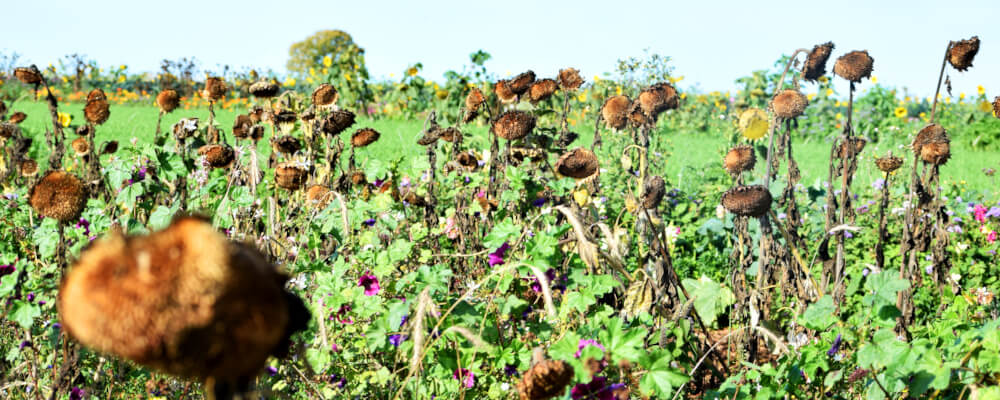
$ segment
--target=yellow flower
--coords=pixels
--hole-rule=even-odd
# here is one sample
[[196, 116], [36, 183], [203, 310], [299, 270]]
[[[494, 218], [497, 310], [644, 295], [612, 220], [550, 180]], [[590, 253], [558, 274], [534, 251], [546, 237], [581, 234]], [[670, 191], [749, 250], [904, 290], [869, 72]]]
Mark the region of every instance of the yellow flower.
[[831, 89], [827, 89], [825, 94], [826, 94], [827, 97], [832, 96], [834, 93], [835, 92]]
[[680, 99], [686, 99], [687, 95], [686, 91], [685, 93], [681, 93], [680, 95]]
[[959, 96], [959, 99], [960, 101], [965, 99], [966, 95], [964, 92], [961, 92]]
[[843, 114], [842, 113], [838, 113], [835, 115], [835, 119], [838, 120], [840, 120], [844, 118]]
[[920, 112], [918, 116], [922, 119], [925, 119], [926, 117], [926, 113], [924, 112]]
[[316, 72], [315, 68], [310, 67], [309, 70], [309, 74], [311, 77], [315, 77], [316, 76]]
[[616, 87], [616, 93], [617, 95], [621, 95], [622, 93], [622, 88], [623, 87], [620, 86]]
[[907, 116], [908, 114], [906, 108], [902, 107], [897, 107], [894, 112], [894, 113], [897, 118], [903, 118]]
[[124, 75], [120, 75], [118, 79], [119, 84], [120, 83], [122, 83], [126, 82], [126, 76]]
[[414, 66], [407, 69], [406, 74], [409, 76], [413, 76], [417, 75], [418, 71], [418, 69]]
[[989, 102], [985, 101], [983, 101], [979, 103], [979, 110], [983, 112], [988, 112], [992, 111], [992, 106]]
[[582, 92], [578, 97], [578, 101], [582, 102], [586, 102], [587, 100], [587, 96], [586, 92]]
[[440, 90], [436, 91], [436, 96], [437, 98], [442, 100], [447, 98], [448, 92], [444, 90]]
[[600, 81], [600, 77], [598, 75], [594, 75], [593, 80], [595, 83], [599, 81]]
[[344, 75], [345, 80], [351, 81], [351, 77], [350, 73], [345, 72]]
[[119, 69], [121, 70], [125, 70], [127, 68], [126, 65], [122, 64], [124, 65], [120, 65]]
[[72, 120], [72, 116], [70, 114], [62, 112], [58, 112], [57, 116], [58, 116], [59, 123], [64, 127], [68, 127]]
[[332, 57], [329, 55], [325, 55], [322, 61], [322, 62], [324, 66], [328, 68], [332, 66]]
[[284, 81], [283, 85], [287, 87], [291, 87], [296, 85], [296, 79], [291, 77], [289, 77]]
[[578, 205], [582, 207], [586, 206], [589, 203], [590, 197], [589, 191], [585, 188], [581, 188], [573, 192], [573, 196]]
[[825, 75], [819, 78], [819, 82], [824, 83], [825, 83], [829, 80], [828, 79]]
[[878, 76], [872, 75], [870, 79], [873, 84], [876, 84], [878, 80], [877, 77]]
[[763, 110], [756, 108], [749, 108], [742, 113], [739, 118], [738, 128], [746, 139], [751, 140], [757, 140], [762, 138], [766, 135], [769, 128], [769, 123], [767, 115]]
[[816, 94], [817, 93], [809, 93], [807, 96], [807, 100], [811, 101], [815, 98]]
[[981, 95], [985, 95], [985, 90], [983, 86], [982, 85], [978, 85], [977, 88], [978, 94]]

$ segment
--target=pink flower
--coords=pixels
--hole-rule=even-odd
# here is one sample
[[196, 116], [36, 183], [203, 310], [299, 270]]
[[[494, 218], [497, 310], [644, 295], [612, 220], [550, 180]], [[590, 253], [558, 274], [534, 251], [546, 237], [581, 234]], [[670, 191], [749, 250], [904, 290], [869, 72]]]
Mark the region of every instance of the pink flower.
[[504, 256], [506, 252], [510, 247], [508, 243], [505, 242], [493, 252], [489, 253], [488, 258], [488, 262], [491, 267], [494, 266], [499, 265], [504, 263]]
[[444, 229], [446, 234], [448, 238], [454, 240], [459, 236], [459, 231], [456, 224], [454, 217], [448, 217], [446, 220], [446, 225]]
[[591, 339], [581, 339], [578, 344], [578, 350], [575, 354], [575, 357], [579, 358], [582, 354], [582, 350], [589, 346], [594, 346], [600, 348], [603, 352], [605, 349], [597, 340]]
[[460, 381], [467, 388], [472, 388], [475, 384], [474, 373], [464, 368], [460, 368], [455, 370], [453, 374], [453, 378]]
[[376, 295], [380, 291], [380, 287], [379, 282], [377, 277], [371, 274], [366, 273], [359, 278], [358, 285], [364, 287], [364, 294], [367, 296], [372, 296]]
[[974, 208], [974, 212], [975, 220], [979, 222], [985, 222], [987, 210], [984, 206], [980, 204], [976, 204]]
[[988, 243], [992, 244], [992, 243], [996, 242], [998, 238], [998, 234], [995, 230], [991, 230], [987, 235], [986, 239]]

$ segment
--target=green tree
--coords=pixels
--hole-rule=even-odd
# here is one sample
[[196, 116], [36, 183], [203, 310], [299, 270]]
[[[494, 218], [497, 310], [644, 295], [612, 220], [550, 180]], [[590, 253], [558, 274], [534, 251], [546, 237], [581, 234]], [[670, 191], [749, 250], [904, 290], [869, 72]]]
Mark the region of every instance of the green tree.
[[330, 56], [327, 68], [348, 68], [363, 71], [366, 76], [367, 72], [364, 63], [364, 49], [356, 45], [349, 34], [340, 30], [322, 30], [291, 46], [289, 52], [289, 59], [286, 66], [289, 71], [304, 76], [308, 75], [311, 68], [318, 70], [324, 67], [324, 58]]

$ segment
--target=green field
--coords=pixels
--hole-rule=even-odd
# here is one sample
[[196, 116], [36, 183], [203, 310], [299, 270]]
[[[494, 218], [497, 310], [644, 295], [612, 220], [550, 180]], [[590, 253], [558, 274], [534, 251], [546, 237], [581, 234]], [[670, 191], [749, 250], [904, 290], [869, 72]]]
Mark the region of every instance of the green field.
[[[686, 176], [697, 175], [711, 168], [721, 168], [721, 158], [726, 149], [726, 141], [720, 133], [674, 132], [662, 121], [656, 134], [669, 136], [664, 148], [657, 148], [658, 143], [654, 140], [653, 151], [667, 154], [666, 162], [651, 165], [653, 171], [664, 176], [672, 185], [683, 186]], [[983, 171], [989, 167], [1000, 171], [1000, 152], [975, 150], [961, 142], [954, 142], [952, 151], [955, 155], [942, 170], [942, 184], [958, 183], [964, 189], [992, 200], [998, 194], [996, 177], [987, 176]], [[420, 134], [423, 120], [377, 119], [359, 119], [354, 128], [365, 126], [373, 127], [383, 135], [377, 145], [359, 149], [357, 158], [361, 161], [371, 158], [387, 160], [402, 156], [407, 160], [412, 157], [421, 157], [426, 153], [415, 143]], [[155, 131], [158, 109], [153, 106], [118, 105], [112, 106], [110, 119], [97, 130], [97, 144], [109, 140], [117, 140], [124, 145], [134, 137], [141, 143], [150, 142]], [[793, 139], [795, 156], [802, 171], [802, 184], [809, 186], [821, 183], [826, 179], [830, 145], [826, 138]], [[907, 152], [911, 136], [886, 138], [884, 135], [882, 141], [867, 147], [861, 156], [861, 166], [855, 178], [856, 185], [869, 185], [882, 175], [871, 162], [872, 157], [884, 155], [890, 150], [897, 155]], [[48, 154], [42, 135], [51, 124], [45, 103], [20, 101], [11, 104], [11, 109], [27, 112], [29, 118], [21, 125], [28, 135], [38, 136], [31, 150], [32, 156], [41, 161]], [[481, 121], [476, 125], [462, 127], [472, 149], [488, 149], [487, 128]], [[163, 118], [164, 131], [181, 118], [197, 117], [204, 121], [208, 120], [208, 109], [178, 109]], [[593, 137], [593, 121], [573, 127], [581, 136], [574, 145], [589, 147]], [[216, 110], [216, 116], [223, 130], [228, 132], [237, 113], [246, 111], [242, 109]], [[72, 125], [83, 121], [82, 104], [63, 104], [60, 109], [73, 115]], [[910, 163], [908, 159], [898, 174], [907, 177]], [[269, 146], [261, 146], [260, 152], [265, 155], [270, 151]]]

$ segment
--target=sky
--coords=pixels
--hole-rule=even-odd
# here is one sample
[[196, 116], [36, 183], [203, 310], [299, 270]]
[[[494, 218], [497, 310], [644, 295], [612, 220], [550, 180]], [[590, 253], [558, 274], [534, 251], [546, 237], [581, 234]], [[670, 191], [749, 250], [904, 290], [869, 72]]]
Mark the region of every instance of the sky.
[[[410, 65], [421, 61], [425, 78], [438, 79], [449, 69], [459, 70], [469, 62], [469, 54], [481, 48], [493, 56], [485, 66], [499, 77], [532, 69], [541, 77], [554, 76], [560, 68], [575, 66], [586, 78], [612, 71], [620, 58], [643, 55], [644, 49], [670, 57], [682, 89], [694, 87], [702, 91], [737, 89], [734, 79], [771, 66], [783, 54], [831, 40], [836, 44], [832, 60], [847, 51], [867, 49], [875, 60], [874, 72], [879, 84], [898, 87], [918, 96], [932, 95], [947, 41], [979, 36], [983, 44], [971, 70], [963, 73], [948, 69], [955, 93], [974, 95], [981, 84], [990, 97], [1000, 94], [1000, 44], [1000, 26], [995, 20], [1000, 14], [1000, 0], [774, 1], [546, 1], [327, 1], [323, 2], [246, 0], [238, 2], [175, 0], [153, 2], [129, 0], [56, 0], [43, 2], [17, 1], [0, 6], [0, 54], [18, 52], [24, 62], [46, 65], [69, 53], [82, 53], [106, 66], [125, 64], [133, 71], [157, 71], [160, 60], [195, 56], [208, 71], [223, 64], [284, 73], [289, 45], [323, 29], [346, 30], [366, 52], [366, 64], [374, 77], [398, 77]], [[145, 10], [142, 3], [157, 4]]]

